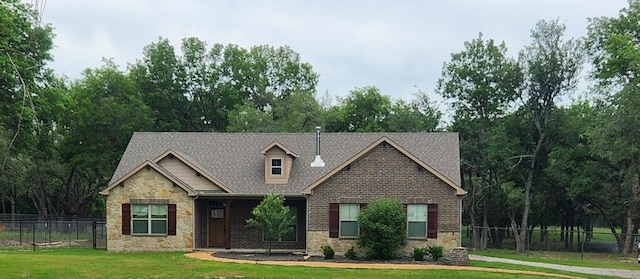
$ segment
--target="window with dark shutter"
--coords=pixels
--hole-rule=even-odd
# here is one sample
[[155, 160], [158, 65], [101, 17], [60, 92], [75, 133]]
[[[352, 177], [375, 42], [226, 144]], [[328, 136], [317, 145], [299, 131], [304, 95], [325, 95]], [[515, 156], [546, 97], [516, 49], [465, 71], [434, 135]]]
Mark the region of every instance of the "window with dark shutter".
[[168, 220], [167, 218], [168, 223], [168, 227], [167, 234], [170, 235], [176, 235], [176, 204], [168, 204]]
[[428, 221], [427, 228], [427, 238], [437, 238], [438, 222], [438, 204], [428, 204], [428, 212], [427, 216], [428, 218], [427, 223]]
[[339, 213], [339, 208], [340, 208], [338, 203], [330, 203], [329, 206], [329, 237], [332, 238], [338, 238], [339, 236], [339, 222], [340, 218]]
[[340, 218], [339, 237], [353, 238], [358, 237], [359, 233], [359, 227], [357, 218], [359, 214], [360, 208], [360, 204], [345, 203], [340, 205]]
[[131, 205], [129, 204], [122, 204], [122, 226], [121, 224], [122, 230], [122, 234], [125, 235], [130, 235], [131, 233]]
[[428, 215], [427, 217], [428, 206], [425, 204], [409, 204], [406, 209], [407, 219], [407, 234], [409, 238], [423, 238], [427, 237], [427, 223]]

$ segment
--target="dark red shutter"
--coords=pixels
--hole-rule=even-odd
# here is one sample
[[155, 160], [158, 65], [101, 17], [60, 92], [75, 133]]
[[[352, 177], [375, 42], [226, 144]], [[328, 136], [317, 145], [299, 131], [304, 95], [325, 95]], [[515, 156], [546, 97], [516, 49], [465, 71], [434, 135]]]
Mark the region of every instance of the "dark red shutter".
[[437, 238], [438, 222], [438, 204], [428, 204], [427, 231], [427, 237], [430, 238]]
[[176, 235], [176, 204], [168, 204], [168, 229], [167, 234], [170, 235]]
[[121, 224], [122, 230], [122, 234], [125, 235], [130, 235], [131, 233], [131, 205], [129, 204], [122, 204], [122, 226]]
[[332, 238], [338, 238], [339, 236], [339, 204], [337, 203], [330, 203], [329, 206], [329, 237]]

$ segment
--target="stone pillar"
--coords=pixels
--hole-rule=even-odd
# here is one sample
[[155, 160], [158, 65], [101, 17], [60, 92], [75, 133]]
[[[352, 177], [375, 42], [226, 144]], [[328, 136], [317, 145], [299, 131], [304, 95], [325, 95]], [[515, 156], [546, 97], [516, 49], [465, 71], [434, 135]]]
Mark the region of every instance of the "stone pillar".
[[449, 253], [450, 257], [450, 263], [451, 265], [460, 266], [469, 266], [469, 259], [466, 248], [464, 247], [456, 247]]

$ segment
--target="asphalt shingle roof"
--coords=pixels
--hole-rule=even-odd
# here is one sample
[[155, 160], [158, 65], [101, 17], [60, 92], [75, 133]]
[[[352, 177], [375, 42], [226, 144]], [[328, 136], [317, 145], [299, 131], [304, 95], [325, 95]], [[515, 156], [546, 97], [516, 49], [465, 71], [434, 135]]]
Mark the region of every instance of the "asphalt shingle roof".
[[[316, 148], [315, 133], [225, 133], [203, 132], [135, 132], [132, 137], [111, 180], [110, 185], [126, 175], [146, 160], [153, 160], [169, 149], [178, 152], [205, 170], [237, 194], [265, 194], [275, 188], [286, 195], [301, 194], [302, 190], [316, 181], [384, 136], [399, 145], [447, 178], [460, 186], [459, 146], [457, 133], [321, 133], [321, 156], [325, 163], [325, 167], [311, 167]], [[293, 160], [289, 183], [282, 185], [265, 184], [264, 173], [264, 156], [259, 152], [275, 140], [299, 156]]]

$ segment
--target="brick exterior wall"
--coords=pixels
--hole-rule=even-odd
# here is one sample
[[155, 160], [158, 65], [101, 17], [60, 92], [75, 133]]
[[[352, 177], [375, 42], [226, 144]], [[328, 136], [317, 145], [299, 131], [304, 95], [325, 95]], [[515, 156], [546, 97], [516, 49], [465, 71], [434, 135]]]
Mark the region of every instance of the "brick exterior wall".
[[391, 146], [382, 143], [324, 182], [316, 187], [308, 198], [309, 218], [309, 240], [307, 244], [307, 253], [317, 254], [322, 244], [331, 244], [337, 253], [344, 253], [349, 246], [355, 246], [355, 241], [346, 239], [329, 238], [329, 203], [368, 203], [375, 199], [386, 198], [396, 198], [405, 203], [420, 201], [438, 204], [438, 239], [409, 241], [405, 252], [413, 247], [436, 244], [444, 246], [448, 250], [460, 245], [460, 219], [461, 197], [455, 195], [455, 190], [431, 173]]
[[[260, 200], [234, 200], [231, 205], [231, 249], [237, 248], [240, 249], [263, 249], [264, 245], [261, 233], [252, 229], [246, 228], [246, 220], [252, 217], [251, 210], [260, 203]], [[298, 241], [294, 242], [272, 242], [272, 249], [305, 249], [306, 239], [306, 216], [305, 212], [306, 206], [304, 200], [294, 200], [286, 199], [285, 206], [295, 206], [297, 209], [297, 229]]]
[[207, 200], [201, 199], [197, 199], [195, 202], [195, 225], [194, 232], [195, 244], [196, 248], [204, 248], [208, 247], [208, 205]]

